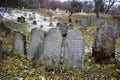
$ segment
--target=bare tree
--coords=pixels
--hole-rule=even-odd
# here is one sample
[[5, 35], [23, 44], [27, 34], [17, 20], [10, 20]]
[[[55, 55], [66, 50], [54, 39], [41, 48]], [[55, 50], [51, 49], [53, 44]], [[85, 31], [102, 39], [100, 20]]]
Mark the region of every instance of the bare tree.
[[106, 0], [107, 3], [108, 1], [108, 6], [107, 4], [105, 13], [108, 13], [111, 8], [114, 4], [114, 3], [118, 1], [116, 0]]

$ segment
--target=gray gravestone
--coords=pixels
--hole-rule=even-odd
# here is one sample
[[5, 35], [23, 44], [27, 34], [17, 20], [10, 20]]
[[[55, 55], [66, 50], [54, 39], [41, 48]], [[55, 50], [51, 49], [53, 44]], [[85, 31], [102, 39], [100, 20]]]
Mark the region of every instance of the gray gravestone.
[[70, 68], [74, 68], [83, 67], [84, 66], [84, 62], [85, 48], [85, 44], [84, 39], [81, 32], [76, 30], [71, 30], [73, 31], [68, 31], [68, 33], [66, 39], [64, 43], [64, 55], [63, 53], [64, 60], [64, 64], [65, 68], [69, 69]]
[[114, 34], [116, 38], [119, 38], [120, 36], [120, 28], [116, 26], [112, 29], [114, 29]]
[[92, 51], [92, 54], [94, 58], [95, 56], [95, 60], [98, 62], [102, 60], [106, 60], [105, 59], [109, 61], [108, 59], [116, 57], [115, 56], [114, 52], [115, 54], [115, 47], [116, 39], [114, 33], [114, 29], [105, 23], [102, 25], [101, 26], [101, 27], [97, 29], [97, 30], [94, 36], [93, 53]]
[[81, 25], [84, 29], [85, 28], [89, 25], [88, 24], [87, 20], [81, 20]]
[[61, 52], [62, 39], [61, 32], [57, 29], [50, 29], [45, 39], [44, 45], [44, 49], [42, 57], [42, 61], [44, 65], [48, 66], [52, 66], [57, 67], [59, 63]]
[[26, 40], [25, 35], [19, 32], [14, 31], [13, 34], [13, 53], [14, 53], [22, 55], [25, 53], [26, 53]]
[[31, 33], [31, 37], [30, 46], [29, 46], [27, 58], [30, 60], [32, 60], [36, 61], [40, 60], [40, 58], [43, 53], [44, 39], [44, 31], [40, 29], [39, 30], [37, 29], [32, 29]]

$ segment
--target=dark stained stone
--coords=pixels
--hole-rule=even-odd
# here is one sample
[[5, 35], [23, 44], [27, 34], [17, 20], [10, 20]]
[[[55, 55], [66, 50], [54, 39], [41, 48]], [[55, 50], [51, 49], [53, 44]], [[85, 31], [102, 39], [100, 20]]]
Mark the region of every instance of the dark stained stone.
[[114, 29], [105, 23], [106, 24], [101, 25], [101, 27], [99, 28], [97, 28], [97, 30], [94, 36], [94, 40], [93, 49], [92, 56], [96, 58], [94, 59], [98, 62], [102, 60], [105, 61], [103, 60], [108, 60], [109, 62], [109, 58], [114, 58], [115, 56], [115, 47], [116, 39], [114, 33]]
[[20, 17], [18, 17], [17, 20], [18, 22], [23, 23], [25, 22], [25, 18], [22, 16]]

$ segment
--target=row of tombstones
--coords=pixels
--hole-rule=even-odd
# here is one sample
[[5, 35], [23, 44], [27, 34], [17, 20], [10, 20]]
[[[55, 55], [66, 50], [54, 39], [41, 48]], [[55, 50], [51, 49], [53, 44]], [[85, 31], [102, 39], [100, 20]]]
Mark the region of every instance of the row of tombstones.
[[[30, 32], [32, 33], [31, 38], [31, 40], [29, 48], [27, 54], [27, 58], [30, 60], [38, 61], [40, 60], [46, 66], [53, 66], [57, 67], [59, 64], [61, 55], [63, 58], [63, 64], [65, 68], [72, 68], [83, 67], [84, 65], [85, 47], [85, 41], [83, 37], [81, 32], [76, 30], [72, 30], [68, 31], [67, 35], [66, 37], [62, 37], [61, 32], [59, 29], [52, 29], [48, 31], [47, 35], [45, 35], [45, 32], [40, 29], [41, 30], [35, 29], [34, 29]], [[95, 59], [99, 61], [104, 59], [108, 59], [115, 58], [115, 47], [116, 39], [114, 33], [114, 29], [108, 25], [102, 25], [96, 32], [94, 37], [93, 52], [92, 54]], [[22, 54], [26, 52], [26, 42], [25, 35], [24, 35], [19, 32], [14, 32], [13, 37], [13, 52], [16, 53]], [[0, 49], [2, 45], [0, 43]], [[1, 48], [0, 50], [1, 52]]]

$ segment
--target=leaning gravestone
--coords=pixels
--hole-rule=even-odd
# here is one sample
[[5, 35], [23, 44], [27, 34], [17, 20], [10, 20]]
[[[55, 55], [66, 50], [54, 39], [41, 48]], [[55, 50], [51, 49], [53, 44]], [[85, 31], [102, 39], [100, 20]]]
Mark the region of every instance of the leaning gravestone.
[[61, 33], [58, 29], [50, 29], [48, 32], [44, 42], [44, 49], [42, 57], [42, 61], [44, 65], [49, 66], [58, 67], [59, 62], [60, 58], [61, 52], [62, 38]]
[[37, 61], [39, 61], [41, 56], [43, 53], [44, 39], [44, 31], [40, 29], [39, 30], [37, 29], [33, 29], [31, 32], [32, 36], [31, 34], [31, 39], [30, 46], [29, 46], [27, 58], [30, 60]]
[[115, 57], [115, 47], [116, 39], [114, 33], [114, 29], [105, 23], [104, 25], [101, 25], [101, 27], [97, 29], [97, 30], [94, 36], [93, 53], [92, 51], [92, 54], [93, 56], [97, 62], [102, 61], [107, 61], [105, 60], [110, 61], [108, 60]]
[[20, 55], [24, 55], [26, 52], [26, 39], [25, 35], [19, 32], [15, 31], [13, 33], [13, 53], [20, 54]]
[[64, 61], [64, 66], [66, 69], [73, 68], [83, 67], [84, 66], [84, 62], [85, 48], [85, 44], [84, 39], [81, 32], [76, 30], [71, 30], [73, 31], [68, 31], [68, 33], [66, 39], [64, 43], [64, 55], [63, 53]]

